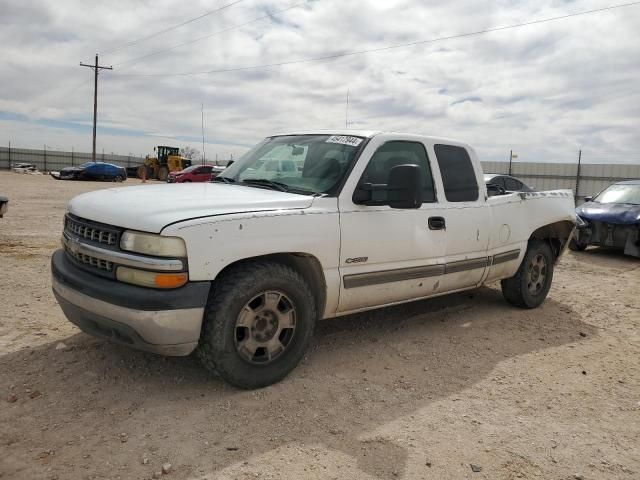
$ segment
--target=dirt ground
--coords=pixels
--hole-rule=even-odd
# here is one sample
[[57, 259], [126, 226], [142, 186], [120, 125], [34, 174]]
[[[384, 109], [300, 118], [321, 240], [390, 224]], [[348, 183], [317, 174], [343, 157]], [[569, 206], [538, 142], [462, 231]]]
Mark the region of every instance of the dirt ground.
[[[165, 358], [124, 348], [85, 335], [65, 320], [50, 291], [49, 259], [58, 246], [66, 200], [79, 193], [114, 186], [110, 184], [56, 181], [48, 177], [0, 172], [0, 194], [10, 196], [9, 212], [0, 222], [0, 479], [146, 479], [154, 477], [188, 479], [639, 479], [640, 471], [640, 260], [596, 249], [564, 256], [558, 268], [550, 296], [542, 307], [530, 312], [507, 306], [497, 286], [320, 323], [307, 358], [284, 382], [256, 392], [238, 391], [207, 375], [193, 358]], [[166, 463], [171, 464], [167, 474], [159, 474]]]

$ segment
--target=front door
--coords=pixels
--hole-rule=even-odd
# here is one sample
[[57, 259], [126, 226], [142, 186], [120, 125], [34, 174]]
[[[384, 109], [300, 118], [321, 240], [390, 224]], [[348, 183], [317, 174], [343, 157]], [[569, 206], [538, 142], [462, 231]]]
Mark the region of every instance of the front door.
[[421, 142], [407, 141], [387, 141], [375, 136], [368, 148], [372, 147], [374, 152], [358, 183], [386, 184], [390, 170], [396, 165], [416, 164], [421, 167], [424, 178], [423, 206], [418, 209], [393, 209], [386, 205], [385, 192], [377, 192], [378, 198], [366, 205], [354, 202], [350, 192], [340, 198], [341, 249], [340, 254], [340, 267], [341, 285], [338, 312], [347, 312], [374, 306], [389, 304], [410, 299], [430, 296], [438, 291], [441, 277], [444, 272], [444, 261], [447, 233], [440, 221], [446, 216], [443, 208], [437, 201], [431, 167], [425, 146]]

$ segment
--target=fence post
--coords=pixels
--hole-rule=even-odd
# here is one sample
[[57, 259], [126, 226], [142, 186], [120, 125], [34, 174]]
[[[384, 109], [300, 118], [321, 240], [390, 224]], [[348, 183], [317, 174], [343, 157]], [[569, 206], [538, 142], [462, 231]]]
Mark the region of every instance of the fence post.
[[509, 168], [508, 173], [510, 176], [512, 173], [512, 166], [513, 152], [514, 151], [510, 150], [509, 164]]
[[576, 177], [575, 196], [576, 200], [578, 198], [579, 190], [580, 179], [581, 167], [581, 148], [579, 151], [579, 155], [577, 169]]
[[74, 166], [74, 148], [72, 145], [71, 154], [71, 165]]
[[43, 171], [46, 172], [47, 170], [47, 163], [46, 148], [46, 144], [44, 144], [44, 148], [43, 153], [44, 151], [44, 167]]
[[12, 168], [11, 167], [11, 143], [9, 140], [8, 155], [8, 169]]

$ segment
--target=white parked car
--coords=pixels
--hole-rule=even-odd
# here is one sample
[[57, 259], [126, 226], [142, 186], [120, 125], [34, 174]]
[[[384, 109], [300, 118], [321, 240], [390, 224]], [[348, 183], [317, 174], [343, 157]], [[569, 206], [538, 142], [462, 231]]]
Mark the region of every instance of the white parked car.
[[[530, 192], [488, 197], [477, 155], [467, 143], [419, 135], [359, 131], [315, 132], [270, 136], [215, 178], [214, 183], [117, 188], [82, 194], [69, 201], [61, 249], [52, 258], [53, 290], [67, 318], [86, 332], [130, 346], [167, 355], [187, 355], [195, 350], [205, 367], [217, 371], [227, 382], [242, 388], [258, 388], [281, 380], [295, 367], [304, 354], [318, 320], [478, 287], [499, 280], [506, 300], [522, 308], [540, 306], [549, 291], [556, 262], [570, 239], [576, 223], [572, 191]], [[280, 167], [289, 162], [297, 168], [261, 168], [276, 152]]]

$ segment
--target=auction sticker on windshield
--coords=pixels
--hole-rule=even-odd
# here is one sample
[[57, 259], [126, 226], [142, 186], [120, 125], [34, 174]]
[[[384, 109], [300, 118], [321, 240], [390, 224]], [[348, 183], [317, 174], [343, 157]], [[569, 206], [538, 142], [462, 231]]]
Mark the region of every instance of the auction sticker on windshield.
[[332, 136], [326, 140], [326, 143], [333, 143], [347, 145], [355, 147], [359, 146], [363, 139], [358, 137], [352, 136]]

